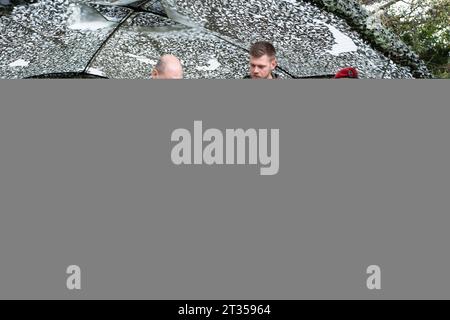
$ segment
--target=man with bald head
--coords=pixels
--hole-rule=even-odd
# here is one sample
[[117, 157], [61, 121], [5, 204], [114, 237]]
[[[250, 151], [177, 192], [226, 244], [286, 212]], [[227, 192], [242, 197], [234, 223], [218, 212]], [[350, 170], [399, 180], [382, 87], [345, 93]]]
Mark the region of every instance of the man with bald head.
[[183, 79], [183, 71], [181, 63], [179, 59], [173, 55], [167, 55], [162, 56], [157, 63], [152, 71], [152, 79]]

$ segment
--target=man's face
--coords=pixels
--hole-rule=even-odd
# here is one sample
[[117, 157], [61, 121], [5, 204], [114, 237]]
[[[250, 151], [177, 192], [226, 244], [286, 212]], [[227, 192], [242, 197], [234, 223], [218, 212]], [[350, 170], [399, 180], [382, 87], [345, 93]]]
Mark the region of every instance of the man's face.
[[250, 57], [250, 75], [252, 79], [272, 79], [272, 71], [276, 68], [277, 64], [277, 62], [275, 58], [274, 57], [270, 57], [266, 55], [264, 55], [258, 58], [251, 56]]

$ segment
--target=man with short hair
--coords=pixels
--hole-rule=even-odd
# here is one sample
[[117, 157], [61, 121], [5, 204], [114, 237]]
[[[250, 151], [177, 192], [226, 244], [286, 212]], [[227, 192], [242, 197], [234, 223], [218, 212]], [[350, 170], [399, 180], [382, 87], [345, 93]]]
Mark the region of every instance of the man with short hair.
[[274, 71], [277, 66], [276, 51], [273, 45], [266, 41], [261, 41], [253, 44], [250, 49], [250, 74], [245, 77], [247, 79], [275, 79], [279, 77]]
[[173, 55], [167, 55], [162, 56], [157, 63], [152, 71], [152, 79], [183, 79], [183, 70], [182, 65], [179, 59]]

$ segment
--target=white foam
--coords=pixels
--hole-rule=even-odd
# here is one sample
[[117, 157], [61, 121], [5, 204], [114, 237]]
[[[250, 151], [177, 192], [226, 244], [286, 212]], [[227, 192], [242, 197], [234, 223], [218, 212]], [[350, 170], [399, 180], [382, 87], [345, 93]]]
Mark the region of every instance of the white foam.
[[208, 60], [208, 66], [199, 66], [195, 68], [199, 71], [213, 71], [219, 68], [221, 65], [216, 58], [211, 58], [213, 59]]
[[71, 4], [69, 8], [70, 15], [68, 21], [68, 28], [74, 30], [80, 30], [95, 31], [100, 29], [109, 28], [113, 27], [116, 24], [107, 20], [100, 14], [94, 9], [83, 4]]
[[314, 20], [315, 23], [327, 26], [334, 38], [335, 42], [332, 49], [327, 51], [329, 53], [336, 56], [340, 55], [342, 53], [351, 52], [355, 52], [358, 48], [355, 44], [352, 39], [343, 33], [333, 26], [318, 20]]
[[108, 28], [112, 26], [110, 23], [100, 22], [93, 22], [89, 23], [75, 23], [69, 26], [70, 29], [75, 30], [80, 30], [95, 31], [101, 29]]
[[26, 61], [22, 59], [19, 59], [9, 64], [9, 67], [28, 67], [28, 66], [30, 62], [28, 61]]
[[204, 26], [200, 24], [193, 21], [187, 16], [180, 13], [177, 9], [178, 8], [177, 1], [171, 0], [161, 0], [161, 3], [165, 11], [165, 12], [170, 19], [188, 27], [195, 28], [203, 27]]
[[87, 71], [87, 73], [94, 75], [105, 77], [106, 76], [104, 72], [98, 69], [94, 68], [88, 68]]
[[141, 62], [146, 64], [150, 64], [154, 65], [158, 62], [157, 61], [149, 59], [149, 58], [142, 56], [140, 56], [132, 54], [127, 54], [125, 55], [136, 59]]

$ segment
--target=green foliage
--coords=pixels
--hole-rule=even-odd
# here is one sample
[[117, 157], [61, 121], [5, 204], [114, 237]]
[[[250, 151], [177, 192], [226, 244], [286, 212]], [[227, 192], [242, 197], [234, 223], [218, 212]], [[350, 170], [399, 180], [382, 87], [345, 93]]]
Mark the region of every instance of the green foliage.
[[401, 37], [403, 41], [413, 49], [426, 63], [428, 67], [437, 78], [450, 78], [450, 63], [449, 59], [450, 51], [450, 0], [410, 0], [410, 5], [398, 7], [392, 6], [387, 9], [381, 17], [384, 24]]

